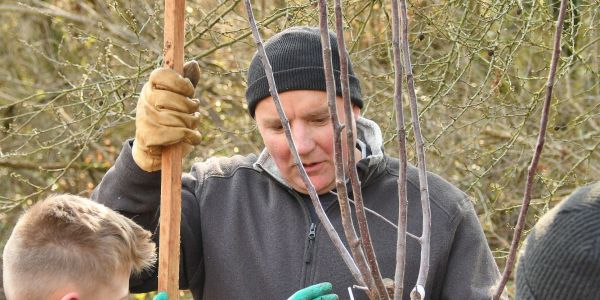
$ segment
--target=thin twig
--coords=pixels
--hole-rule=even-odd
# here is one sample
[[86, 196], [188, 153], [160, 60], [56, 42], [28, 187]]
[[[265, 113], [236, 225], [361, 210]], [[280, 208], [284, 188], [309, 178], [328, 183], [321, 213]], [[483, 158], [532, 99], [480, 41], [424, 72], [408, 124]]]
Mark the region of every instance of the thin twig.
[[421, 133], [415, 88], [414, 83], [408, 38], [408, 21], [406, 3], [404, 0], [400, 0], [400, 5], [402, 33], [402, 45], [404, 60], [404, 68], [406, 76], [407, 86], [410, 102], [413, 129], [416, 145], [416, 149], [418, 160], [418, 166], [423, 223], [422, 228], [422, 234], [420, 238], [421, 244], [421, 255], [419, 273], [416, 284], [411, 293], [411, 299], [425, 299], [425, 287], [429, 269], [431, 217], [427, 179], [426, 167], [423, 138]]
[[42, 163], [22, 161], [17, 161], [13, 160], [0, 160], [0, 167], [4, 168], [17, 169], [39, 170], [42, 171], [54, 171], [63, 169], [70, 165], [70, 169], [81, 170], [92, 170], [105, 172], [110, 168], [110, 164], [107, 162], [92, 162], [72, 163], [72, 164], [61, 162], [56, 162]]
[[303, 166], [292, 137], [289, 123], [282, 106], [276, 88], [272, 69], [265, 51], [262, 40], [259, 33], [253, 13], [251, 4], [249, 0], [244, 1], [247, 12], [248, 19], [254, 39], [257, 45], [259, 55], [265, 71], [271, 94], [281, 120], [288, 144], [296, 165], [307, 189], [318, 216], [336, 249], [348, 267], [355, 280], [362, 285], [364, 285], [358, 269], [350, 254], [343, 244], [338, 234], [325, 213], [318, 197], [318, 195]]
[[[340, 125], [337, 109], [336, 90], [332, 60], [332, 55], [328, 25], [327, 4], [325, 0], [319, 1], [319, 19], [323, 62], [328, 104], [330, 116], [334, 134], [334, 158], [336, 181], [339, 202], [343, 229], [355, 262], [358, 267], [364, 282], [369, 286], [368, 296], [372, 299], [379, 299], [377, 291], [375, 287], [375, 280], [367, 263], [367, 259], [361, 247], [361, 242], [355, 230], [348, 202], [346, 183], [346, 174], [344, 166], [344, 161], [349, 161], [354, 158], [354, 145], [347, 147], [348, 153], [346, 153], [347, 157], [343, 157], [342, 142], [341, 135], [345, 126], [347, 133], [352, 131], [352, 121], [349, 117], [347, 109], [346, 114], [345, 125]], [[338, 32], [338, 48], [340, 64], [345, 66], [340, 66], [341, 72], [345, 69], [346, 75], [340, 74], [340, 80], [345, 80], [346, 86], [348, 82], [347, 58], [341, 54], [345, 51], [339, 47], [340, 43], [340, 29], [343, 40], [343, 31], [341, 24], [337, 26]], [[336, 12], [340, 8], [340, 16], [338, 17], [336, 13], [336, 23], [341, 23], [341, 9], [336, 3]], [[348, 89], [341, 89], [350, 103]], [[352, 144], [352, 138], [349, 143]]]
[[[364, 207], [365, 211], [369, 213], [383, 221], [391, 226], [395, 229], [397, 230], [398, 228], [397, 224], [395, 224], [380, 214], [373, 210], [368, 208], [369, 207]], [[414, 239], [416, 241], [420, 243], [420, 237], [410, 233], [411, 232], [407, 232], [407, 236]], [[348, 198], [348, 201], [352, 204], [356, 205], [355, 201], [351, 200], [353, 199]], [[337, 196], [337, 193], [330, 191], [330, 193]]]
[[556, 29], [554, 39], [553, 53], [551, 61], [550, 69], [546, 86], [546, 91], [540, 123], [540, 130], [531, 163], [528, 169], [528, 174], [523, 199], [523, 203], [520, 211], [511, 246], [501, 281], [493, 298], [495, 300], [499, 299], [509, 278], [513, 268], [516, 254], [519, 244], [531, 198], [533, 182], [537, 169], [538, 164], [544, 144], [549, 112], [557, 65], [561, 50], [561, 35], [563, 27], [565, 13], [567, 4], [567, 0], [561, 0], [560, 10], [556, 25]]
[[[376, 257], [366, 217], [360, 183], [356, 166], [356, 161], [355, 156], [350, 153], [350, 149], [354, 149], [355, 145], [355, 138], [353, 125], [354, 119], [352, 105], [350, 97], [349, 80], [349, 62], [348, 53], [346, 48], [343, 27], [342, 5], [340, 0], [335, 0], [336, 33], [340, 64], [340, 80], [344, 105], [346, 130], [346, 140], [348, 152], [347, 162], [346, 166], [348, 171], [355, 201], [356, 214], [363, 247], [370, 270], [369, 280], [373, 280], [379, 299], [388, 299], [389, 297], [383, 281]], [[371, 285], [369, 285], [373, 295], [376, 294]]]
[[406, 130], [404, 124], [404, 115], [402, 103], [402, 75], [401, 52], [399, 43], [400, 35], [399, 28], [400, 24], [397, 0], [392, 0], [392, 37], [394, 70], [395, 70], [394, 100], [396, 112], [397, 135], [399, 154], [399, 175], [397, 180], [398, 188], [399, 205], [397, 234], [398, 234], [396, 249], [396, 262], [394, 290], [394, 299], [399, 300], [403, 298], [406, 254], [407, 218], [407, 165], [406, 142]]

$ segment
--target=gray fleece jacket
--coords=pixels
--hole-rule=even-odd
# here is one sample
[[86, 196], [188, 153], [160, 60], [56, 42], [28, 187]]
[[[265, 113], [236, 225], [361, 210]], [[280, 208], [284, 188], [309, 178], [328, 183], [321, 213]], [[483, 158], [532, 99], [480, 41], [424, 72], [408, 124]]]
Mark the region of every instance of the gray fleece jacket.
[[[264, 150], [261, 155], [237, 156], [226, 158], [211, 158], [203, 162], [194, 164], [190, 172], [182, 176], [181, 269], [180, 281], [181, 289], [190, 289], [195, 299], [285, 299], [299, 289], [318, 282], [330, 281], [341, 299], [349, 299], [347, 288], [356, 283], [320, 223], [312, 218], [304, 195], [298, 193], [285, 184], [268, 153]], [[431, 224], [431, 249], [430, 268], [426, 288], [426, 299], [491, 299], [493, 286], [499, 278], [499, 273], [472, 205], [464, 193], [437, 175], [428, 173], [432, 217]], [[131, 141], [127, 141], [113, 168], [109, 170], [93, 193], [92, 198], [128, 216], [158, 236], [157, 228], [160, 199], [160, 172], [149, 173], [139, 169], [133, 160], [131, 152]], [[371, 149], [371, 154], [361, 160], [357, 164], [365, 206], [393, 222], [397, 223], [398, 207], [397, 185], [399, 161], [383, 154], [381, 134], [378, 125], [361, 117], [357, 123], [358, 137]], [[381, 272], [384, 277], [393, 278], [395, 265], [396, 229], [380, 218], [368, 213], [367, 217]], [[414, 167], [408, 166], [408, 231], [420, 236], [422, 222], [418, 174]], [[409, 299], [409, 292], [415, 284], [419, 269], [420, 247], [414, 239], [407, 238], [407, 254], [404, 299]], [[155, 270], [131, 280], [132, 293], [156, 290], [157, 278]], [[334, 203], [326, 207], [326, 213], [339, 233], [343, 233], [338, 204]], [[363, 291], [354, 290], [354, 299], [367, 299]]]

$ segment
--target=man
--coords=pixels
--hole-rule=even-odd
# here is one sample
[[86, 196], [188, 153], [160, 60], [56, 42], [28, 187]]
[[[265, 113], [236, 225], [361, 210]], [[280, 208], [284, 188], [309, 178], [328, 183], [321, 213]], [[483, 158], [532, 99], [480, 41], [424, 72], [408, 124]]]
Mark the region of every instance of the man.
[[155, 245], [151, 240], [151, 234], [127, 218], [98, 203], [73, 195], [55, 195], [37, 203], [27, 210], [17, 223], [3, 251], [3, 282], [7, 300], [74, 300], [85, 299], [94, 300], [117, 299], [124, 300], [129, 299], [129, 277], [131, 273], [139, 273], [155, 264]]
[[[181, 287], [190, 289], [196, 299], [284, 299], [296, 290], [317, 282], [332, 282], [334, 294], [344, 295], [355, 282], [320, 224], [289, 150], [259, 58], [256, 54], [249, 67], [246, 97], [249, 113], [254, 118], [265, 145], [262, 154], [211, 159], [194, 165], [182, 178]], [[198, 144], [200, 134], [194, 129], [200, 118], [195, 115], [198, 105], [192, 98], [194, 87], [189, 81], [166, 69], [158, 69], [152, 73], [140, 96], [136, 119], [136, 139], [125, 143], [120, 156], [94, 192], [94, 197], [109, 206], [128, 215], [146, 228], [156, 231], [160, 198], [160, 146], [182, 141], [188, 145]], [[329, 218], [338, 231], [342, 232], [340, 215], [335, 194], [332, 129], [328, 115], [319, 30], [315, 28], [293, 27], [273, 36], [265, 45], [282, 103], [303, 165], [318, 193]], [[427, 299], [482, 299], [490, 297], [492, 288], [499, 274], [473, 208], [466, 195], [436, 175], [429, 174], [432, 227], [430, 269], [426, 290]], [[359, 81], [350, 67], [350, 93], [354, 111], [353, 124], [359, 133], [355, 149], [343, 149], [356, 157], [365, 205], [395, 223], [398, 213], [398, 160], [383, 154], [380, 128], [373, 122], [359, 116], [363, 104]], [[383, 277], [393, 278], [395, 266], [396, 230], [380, 218], [368, 214], [369, 227]], [[408, 230], [420, 235], [422, 222], [417, 170], [410, 166], [408, 173]], [[405, 289], [414, 286], [418, 273], [420, 249], [417, 241], [408, 238]], [[132, 286], [136, 291], [156, 289], [156, 273], [134, 279]], [[335, 37], [331, 35], [332, 56], [336, 77], [337, 95], [341, 94], [338, 51]], [[354, 299], [366, 299], [365, 292], [354, 290]], [[336, 103], [341, 107], [342, 100], [339, 96]]]
[[543, 216], [528, 235], [520, 256], [516, 276], [516, 299], [528, 300], [589, 299], [598, 299], [600, 292], [600, 287], [598, 283], [600, 278], [600, 181], [580, 188]]

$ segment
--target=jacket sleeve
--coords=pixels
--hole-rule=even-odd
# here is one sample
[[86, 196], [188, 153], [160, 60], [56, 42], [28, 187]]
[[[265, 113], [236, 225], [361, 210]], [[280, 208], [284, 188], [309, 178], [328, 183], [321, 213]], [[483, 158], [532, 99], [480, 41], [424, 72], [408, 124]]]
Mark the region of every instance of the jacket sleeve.
[[491, 299], [496, 285], [500, 278], [500, 274], [487, 242], [483, 231], [473, 207], [468, 199], [464, 199], [462, 214], [456, 217], [459, 218], [450, 254], [449, 255], [446, 274], [442, 294], [442, 299]]
[[[160, 195], [161, 175], [160, 171], [154, 172], [147, 172], [139, 168], [132, 157], [132, 146], [133, 140], [128, 140], [123, 144], [123, 148], [113, 167], [110, 168], [93, 192], [92, 199], [109, 207], [128, 217], [144, 228], [152, 232], [158, 251], [159, 239], [159, 229]], [[195, 195], [197, 179], [190, 174], [184, 174], [182, 181], [182, 205], [181, 226], [180, 285], [181, 289], [188, 289], [190, 285], [202, 284], [203, 274], [199, 210]], [[152, 269], [130, 279], [130, 290], [135, 293], [152, 291], [157, 289], [157, 263]]]

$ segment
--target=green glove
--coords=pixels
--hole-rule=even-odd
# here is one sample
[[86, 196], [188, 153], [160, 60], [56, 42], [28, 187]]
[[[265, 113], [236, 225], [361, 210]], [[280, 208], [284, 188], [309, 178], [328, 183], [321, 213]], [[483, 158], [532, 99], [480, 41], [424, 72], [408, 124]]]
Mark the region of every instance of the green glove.
[[300, 290], [293, 294], [288, 300], [337, 300], [338, 296], [332, 293], [332, 284], [328, 282], [325, 282], [313, 285]]
[[152, 299], [155, 300], [168, 300], [168, 294], [165, 292], [160, 292]]

